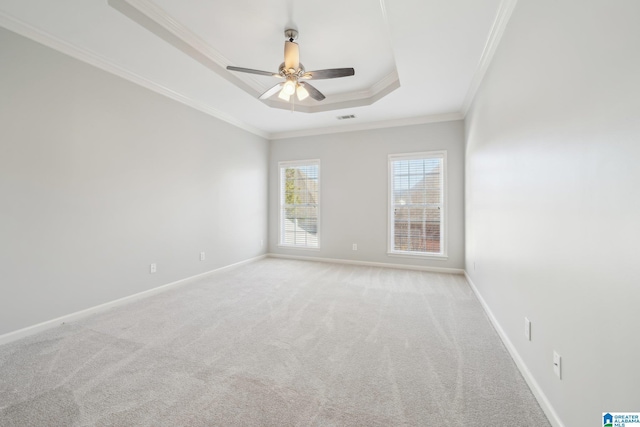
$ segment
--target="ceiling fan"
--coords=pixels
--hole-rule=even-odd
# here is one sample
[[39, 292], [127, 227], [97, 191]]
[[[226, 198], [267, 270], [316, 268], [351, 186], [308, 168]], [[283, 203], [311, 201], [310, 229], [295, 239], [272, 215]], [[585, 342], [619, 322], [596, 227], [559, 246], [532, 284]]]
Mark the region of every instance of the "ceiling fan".
[[293, 41], [299, 36], [297, 31], [292, 29], [288, 29], [284, 31], [286, 38], [284, 52], [284, 62], [280, 65], [278, 73], [232, 66], [227, 66], [227, 70], [262, 75], [276, 77], [284, 80], [269, 89], [259, 96], [259, 99], [266, 99], [279, 92], [278, 97], [287, 102], [290, 100], [291, 96], [295, 94], [298, 100], [302, 101], [309, 96], [318, 101], [325, 99], [325, 96], [313, 86], [305, 81], [313, 79], [317, 80], [324, 79], [330, 79], [349, 76], [353, 76], [355, 72], [354, 68], [341, 68], [312, 71], [307, 72], [302, 64], [299, 60], [299, 45]]

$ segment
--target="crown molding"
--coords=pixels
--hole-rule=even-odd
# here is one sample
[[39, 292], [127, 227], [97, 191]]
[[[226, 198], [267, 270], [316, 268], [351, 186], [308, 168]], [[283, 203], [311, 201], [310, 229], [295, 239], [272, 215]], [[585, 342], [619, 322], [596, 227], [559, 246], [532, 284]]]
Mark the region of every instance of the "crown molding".
[[461, 120], [464, 118], [462, 114], [458, 112], [448, 113], [397, 119], [382, 121], [376, 121], [364, 123], [320, 128], [305, 130], [271, 133], [268, 137], [269, 140], [276, 140], [330, 134], [369, 130], [387, 128], [407, 126]]
[[471, 105], [496, 52], [510, 18], [517, 4], [517, 0], [503, 0], [500, 4], [493, 24], [479, 62], [467, 92], [461, 108], [462, 115], [465, 117]]
[[268, 138], [268, 133], [253, 127], [223, 112], [175, 91], [167, 87], [126, 69], [92, 52], [62, 40], [42, 30], [28, 24], [3, 12], [0, 12], [0, 26], [64, 54], [153, 91], [202, 112], [263, 138]]

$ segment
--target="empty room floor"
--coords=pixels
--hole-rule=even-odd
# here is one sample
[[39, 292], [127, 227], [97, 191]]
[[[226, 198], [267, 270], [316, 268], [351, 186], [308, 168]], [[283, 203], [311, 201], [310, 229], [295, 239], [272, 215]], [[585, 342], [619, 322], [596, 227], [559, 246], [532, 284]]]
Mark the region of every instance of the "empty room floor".
[[0, 426], [46, 425], [51, 426], [395, 426], [546, 426], [550, 425], [463, 276], [408, 270], [268, 258], [214, 274], [156, 295], [97, 314], [0, 347]]

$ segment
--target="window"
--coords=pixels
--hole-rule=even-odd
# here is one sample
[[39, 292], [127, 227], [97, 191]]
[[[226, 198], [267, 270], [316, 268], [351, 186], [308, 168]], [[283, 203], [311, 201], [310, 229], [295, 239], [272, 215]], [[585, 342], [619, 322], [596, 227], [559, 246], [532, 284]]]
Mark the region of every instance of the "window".
[[389, 194], [390, 200], [389, 231], [389, 254], [394, 255], [418, 255], [425, 256], [446, 257], [444, 228], [445, 214], [445, 185], [446, 151], [409, 154], [389, 155]]
[[320, 160], [307, 160], [292, 162], [279, 162], [280, 188], [280, 212], [279, 245], [284, 246], [302, 248], [319, 248], [319, 210], [320, 180]]

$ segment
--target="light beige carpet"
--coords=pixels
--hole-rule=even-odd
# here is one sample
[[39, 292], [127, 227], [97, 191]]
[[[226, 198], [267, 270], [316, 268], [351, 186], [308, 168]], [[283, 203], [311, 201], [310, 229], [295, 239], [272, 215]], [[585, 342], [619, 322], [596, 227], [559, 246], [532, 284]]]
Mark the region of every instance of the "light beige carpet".
[[550, 425], [485, 315], [463, 276], [391, 269], [275, 259], [266, 259], [215, 274], [200, 281], [0, 347], [0, 426], [332, 426], [546, 426]]

